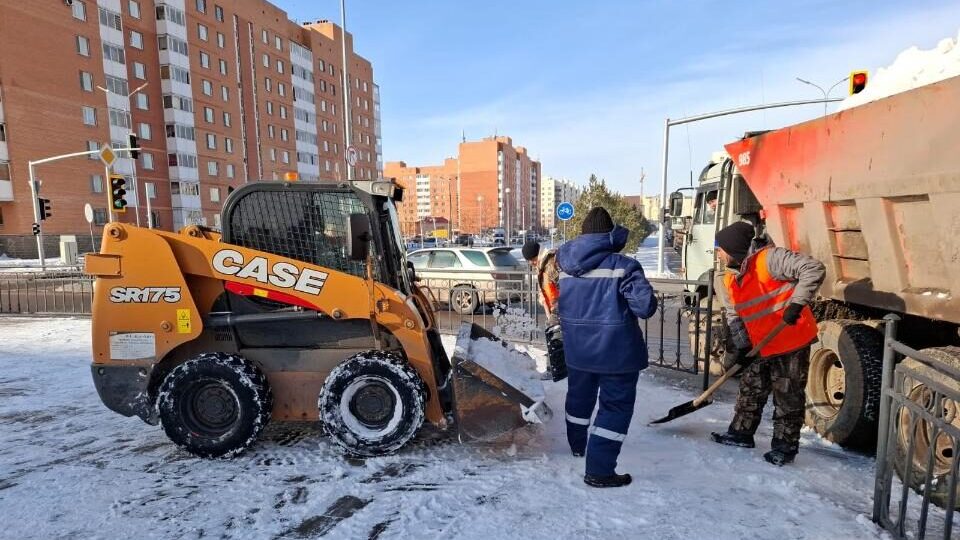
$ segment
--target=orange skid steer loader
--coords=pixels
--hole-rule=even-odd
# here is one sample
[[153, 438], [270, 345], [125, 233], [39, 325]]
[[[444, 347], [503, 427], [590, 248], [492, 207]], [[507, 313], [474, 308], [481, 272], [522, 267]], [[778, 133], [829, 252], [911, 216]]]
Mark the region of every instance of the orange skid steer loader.
[[441, 428], [456, 427], [461, 441], [490, 440], [527, 423], [542, 421], [550, 415], [531, 359], [500, 343], [508, 361], [472, 357], [475, 350], [489, 356], [490, 345], [474, 346], [481, 340], [499, 341], [481, 328], [464, 323], [452, 360], [444, 353], [431, 305], [406, 260], [395, 205], [403, 191], [390, 181], [345, 184], [253, 183], [235, 190], [224, 203], [222, 233], [192, 225], [175, 234], [112, 222], [105, 228], [101, 252], [86, 256], [86, 272], [96, 277], [93, 308], [93, 381], [104, 404], [113, 411], [160, 425], [173, 442], [200, 457], [233, 456], [251, 445], [269, 421], [319, 420], [334, 442], [353, 455], [370, 456], [393, 452], [413, 438], [425, 420]]

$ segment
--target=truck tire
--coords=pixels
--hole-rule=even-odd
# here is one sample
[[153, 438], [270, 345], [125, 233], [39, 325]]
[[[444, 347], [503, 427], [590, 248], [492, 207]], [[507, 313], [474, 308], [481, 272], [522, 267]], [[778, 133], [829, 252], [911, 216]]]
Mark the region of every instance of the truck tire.
[[398, 355], [382, 351], [368, 351], [350, 357], [335, 368], [326, 379], [318, 399], [320, 418], [327, 433], [336, 444], [352, 455], [366, 457], [389, 454], [403, 447], [417, 432], [423, 424], [426, 399], [426, 388], [417, 372]]
[[[956, 458], [951, 438], [941, 431], [935, 440], [932, 436], [932, 424], [921, 419], [917, 421], [913, 452], [910, 458], [910, 487], [921, 494], [926, 478], [930, 446], [934, 444], [934, 459], [930, 493], [931, 502], [944, 509], [949, 503], [949, 474]], [[908, 409], [903, 408], [898, 411], [894, 410], [892, 420], [898, 424], [894, 466], [898, 476], [904, 480], [908, 459], [910, 427], [914, 416]], [[960, 393], [960, 381], [953, 378], [912, 358], [905, 358], [901, 366], [920, 372], [951, 390]], [[927, 385], [908, 377], [904, 380], [904, 391], [909, 399], [920, 404], [929, 411], [933, 408], [933, 394]], [[925, 348], [921, 352], [954, 369], [960, 369], [960, 347]], [[943, 418], [960, 429], [960, 404], [945, 398], [942, 402], [944, 408]], [[960, 508], [960, 485], [958, 483], [954, 509]]]
[[[698, 363], [698, 369], [702, 371], [705, 367], [704, 362], [706, 354], [710, 353], [710, 371], [712, 375], [720, 376], [724, 372], [723, 363], [727, 330], [726, 323], [721, 311], [718, 297], [714, 298], [712, 314], [708, 317], [707, 310], [707, 298], [700, 298], [698, 305], [701, 313], [699, 323], [697, 321], [696, 315], [692, 310], [688, 315], [688, 338], [690, 351]], [[709, 346], [706, 341], [706, 331], [708, 324], [712, 324], [711, 339]]]
[[856, 321], [839, 319], [820, 321], [818, 335], [819, 341], [811, 346], [810, 363], [806, 392], [806, 424], [826, 439], [846, 447], [864, 450], [871, 450], [875, 446], [881, 386], [883, 337], [876, 329]]
[[474, 314], [479, 306], [479, 300], [477, 292], [473, 287], [464, 285], [458, 285], [451, 290], [449, 300], [450, 308], [459, 314], [464, 315]]
[[158, 413], [163, 430], [172, 441], [194, 455], [204, 458], [233, 457], [251, 445], [270, 421], [273, 399], [266, 377], [256, 366], [237, 355], [224, 353], [204, 353], [176, 367], [164, 378], [158, 393]]

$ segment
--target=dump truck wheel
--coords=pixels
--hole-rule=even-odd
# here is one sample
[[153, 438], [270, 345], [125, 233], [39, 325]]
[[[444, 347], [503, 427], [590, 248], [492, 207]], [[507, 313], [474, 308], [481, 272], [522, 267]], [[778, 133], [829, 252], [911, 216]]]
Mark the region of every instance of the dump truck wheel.
[[806, 391], [806, 424], [826, 439], [846, 447], [868, 449], [875, 445], [881, 386], [883, 337], [876, 329], [856, 321], [835, 319], [819, 322], [818, 341], [811, 346], [810, 361]]
[[381, 351], [368, 351], [351, 357], [335, 368], [326, 380], [318, 398], [320, 417], [326, 430], [335, 443], [352, 455], [367, 457], [391, 453], [405, 445], [417, 432], [423, 423], [426, 398], [426, 388], [416, 371], [398, 355]]
[[452, 310], [462, 315], [473, 314], [477, 309], [479, 305], [479, 300], [477, 292], [473, 287], [461, 285], [453, 288], [450, 295], [449, 303]]
[[[724, 318], [721, 312], [718, 299], [714, 299], [712, 314], [708, 315], [707, 310], [708, 298], [699, 299], [700, 319], [698, 324], [696, 314], [691, 310], [688, 315], [688, 337], [690, 350], [697, 360], [699, 369], [703, 371], [706, 355], [710, 353], [710, 371], [712, 375], [722, 375], [724, 371], [723, 366], [727, 328]], [[712, 324], [711, 337], [711, 344], [706, 344], [706, 332], [708, 324]]]
[[223, 353], [205, 353], [176, 367], [164, 379], [159, 389], [158, 406], [160, 422], [166, 434], [174, 443], [195, 455], [206, 458], [231, 457], [240, 453], [254, 442], [270, 420], [273, 401], [272, 394], [265, 376], [258, 368], [238, 355]]
[[[934, 458], [930, 492], [931, 502], [944, 509], [949, 503], [949, 476], [956, 457], [951, 437], [941, 430], [934, 439], [932, 424], [919, 418], [913, 427], [914, 445], [910, 459], [907, 459], [910, 441], [911, 427], [915, 416], [905, 407], [893, 412], [892, 421], [898, 423], [894, 468], [902, 481], [906, 475], [906, 464], [910, 461], [910, 473], [909, 486], [921, 494], [926, 480], [928, 460], [932, 445]], [[939, 411], [934, 411], [934, 392], [923, 383], [907, 376], [904, 381], [904, 391], [909, 399], [917, 403], [936, 416]], [[924, 375], [954, 392], [960, 392], [960, 382], [946, 374], [911, 358], [907, 358], [902, 361], [902, 366]], [[960, 369], [960, 347], [925, 348], [921, 352], [954, 369]], [[942, 410], [942, 419], [960, 429], [960, 404], [945, 397], [938, 403]], [[960, 508], [960, 485], [958, 483], [954, 509]]]

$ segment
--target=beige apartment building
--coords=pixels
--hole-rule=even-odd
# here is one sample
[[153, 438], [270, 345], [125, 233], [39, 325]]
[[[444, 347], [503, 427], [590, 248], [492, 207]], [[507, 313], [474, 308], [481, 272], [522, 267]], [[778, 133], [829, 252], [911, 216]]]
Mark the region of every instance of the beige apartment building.
[[[112, 171], [128, 177], [128, 211], [118, 219], [147, 226], [147, 197], [156, 227], [171, 230], [190, 224], [220, 227], [220, 210], [229, 190], [250, 181], [284, 179], [288, 173], [298, 173], [300, 181], [345, 181], [344, 94], [346, 89], [351, 107], [352, 144], [360, 153], [354, 179], [378, 178], [380, 171], [379, 93], [369, 61], [355, 53], [352, 35], [346, 34], [349, 82], [344, 90], [340, 27], [325, 20], [297, 24], [282, 10], [264, 0], [59, 0], [0, 3], [0, 254], [35, 258], [33, 202], [28, 184], [28, 160], [99, 148], [102, 143], [124, 148], [129, 132], [138, 135], [143, 152], [137, 163], [123, 156]], [[47, 255], [56, 254], [60, 234], [76, 234], [83, 250], [89, 247], [89, 229], [82, 212], [86, 202], [93, 206], [97, 237], [107, 220], [105, 167], [97, 160], [81, 157], [38, 166], [42, 197], [51, 199], [53, 217], [43, 222]]]
[[541, 187], [540, 203], [541, 207], [541, 223], [543, 228], [547, 230], [558, 227], [560, 222], [556, 217], [556, 210], [558, 205], [563, 202], [569, 202], [574, 205], [579, 198], [582, 192], [581, 188], [569, 180], [547, 176], [542, 180]]
[[384, 178], [395, 178], [406, 190], [400, 213], [404, 234], [411, 235], [418, 234], [420, 220], [430, 217], [442, 217], [450, 220], [452, 229], [465, 233], [477, 233], [495, 228], [504, 228], [512, 232], [542, 229], [540, 205], [541, 163], [531, 157], [525, 147], [513, 145], [511, 137], [495, 136], [473, 141], [459, 142], [457, 158], [446, 158], [442, 166], [409, 166], [404, 161], [387, 162], [384, 167]]

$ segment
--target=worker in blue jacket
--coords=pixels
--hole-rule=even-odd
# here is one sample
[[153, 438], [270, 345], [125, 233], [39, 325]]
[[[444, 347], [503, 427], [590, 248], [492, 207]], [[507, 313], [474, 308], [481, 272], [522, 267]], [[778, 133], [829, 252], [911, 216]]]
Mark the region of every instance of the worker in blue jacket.
[[[568, 376], [566, 408], [567, 438], [574, 456], [586, 456], [585, 484], [595, 487], [617, 487], [629, 484], [632, 479], [630, 474], [616, 474], [617, 458], [633, 414], [639, 372], [648, 366], [647, 350], [638, 319], [650, 318], [658, 308], [655, 295], [638, 262], [618, 253], [625, 247], [629, 231], [621, 226], [615, 226], [608, 212], [596, 206], [585, 216], [581, 235], [558, 249], [557, 262], [560, 269], [558, 314], [564, 339]], [[591, 418], [599, 395], [599, 407], [591, 425]]]

